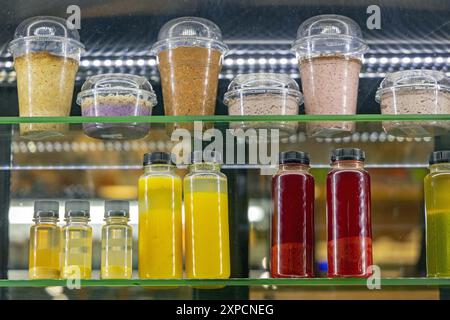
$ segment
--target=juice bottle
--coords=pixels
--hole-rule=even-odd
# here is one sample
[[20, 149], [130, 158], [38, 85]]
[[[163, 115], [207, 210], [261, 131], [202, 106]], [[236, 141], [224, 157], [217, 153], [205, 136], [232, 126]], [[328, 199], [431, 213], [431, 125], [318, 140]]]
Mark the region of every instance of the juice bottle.
[[57, 225], [59, 214], [59, 203], [56, 201], [50, 201], [43, 200], [34, 202], [34, 216], [33, 221], [36, 223], [30, 229], [29, 252], [29, 279], [58, 279], [60, 275], [60, 229]]
[[192, 153], [192, 163], [189, 167], [189, 172], [184, 179], [184, 197], [186, 229], [185, 237], [186, 245], [186, 274], [188, 278], [229, 278], [230, 272], [229, 234], [228, 219], [228, 205], [227, 178], [220, 170], [221, 155], [214, 152], [209, 160], [202, 162], [202, 151]]
[[145, 173], [140, 177], [138, 190], [139, 204], [138, 255], [139, 278], [182, 278], [182, 185], [181, 178], [177, 175], [169, 153], [159, 152], [144, 154], [144, 167]]
[[450, 202], [449, 198], [450, 192], [450, 151], [438, 151], [431, 153], [429, 161], [430, 166], [429, 168], [430, 172], [425, 178], [424, 183], [426, 218], [426, 243], [427, 265], [427, 275], [430, 277], [450, 277]]
[[280, 153], [279, 169], [272, 179], [272, 193], [273, 205], [271, 251], [271, 277], [313, 277], [314, 208], [314, 178], [309, 172], [309, 154], [302, 152], [290, 151]]
[[105, 202], [105, 224], [102, 229], [101, 274], [101, 279], [130, 279], [132, 276], [132, 227], [128, 225], [129, 217], [129, 201], [111, 200]]
[[328, 238], [328, 277], [369, 277], [368, 267], [372, 265], [371, 201], [370, 182], [369, 174], [364, 169], [365, 154], [361, 149], [334, 149], [331, 156], [332, 168], [327, 177], [327, 216]]
[[62, 247], [61, 278], [65, 279], [69, 278], [74, 279], [87, 279], [91, 278], [92, 245], [92, 228], [88, 224], [90, 217], [90, 208], [89, 201], [75, 200], [65, 202], [65, 218], [66, 224], [62, 229]]

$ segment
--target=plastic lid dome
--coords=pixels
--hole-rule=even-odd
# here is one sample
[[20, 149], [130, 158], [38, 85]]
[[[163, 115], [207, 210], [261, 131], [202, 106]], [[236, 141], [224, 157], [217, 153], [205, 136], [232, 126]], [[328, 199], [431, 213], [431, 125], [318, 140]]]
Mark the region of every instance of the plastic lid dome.
[[428, 89], [446, 91], [450, 91], [450, 79], [446, 76], [444, 72], [433, 70], [405, 70], [391, 73], [388, 73], [381, 83], [376, 93], [375, 99], [379, 103], [381, 97], [384, 93], [399, 89], [408, 90], [415, 89], [413, 90]]
[[357, 23], [351, 19], [347, 17], [339, 15], [320, 15], [308, 19], [301, 24], [297, 32], [297, 38], [292, 47], [299, 57], [308, 57], [322, 55], [342, 54], [345, 55], [361, 55], [367, 51], [368, 47], [363, 39], [361, 30]]
[[193, 47], [203, 47], [218, 50], [223, 54], [229, 49], [223, 41], [221, 32], [218, 26], [209, 20], [203, 18], [193, 17], [182, 17], [171, 20], [164, 25], [160, 30], [158, 36], [158, 41], [153, 45], [151, 53], [156, 55], [161, 51], [182, 46]]
[[228, 90], [225, 94], [223, 103], [228, 104], [229, 100], [239, 97], [243, 93], [251, 94], [270, 93], [278, 94], [282, 93], [286, 93], [295, 97], [300, 105], [303, 101], [303, 96], [299, 89], [298, 83], [286, 74], [272, 73], [252, 73], [248, 74], [241, 74], [236, 76], [231, 82], [228, 87]]
[[142, 96], [146, 99], [150, 100], [153, 106], [157, 104], [156, 96], [150, 83], [145, 77], [130, 74], [114, 73], [107, 74], [102, 74], [89, 77], [83, 84], [80, 92], [77, 97], [77, 103], [81, 105], [81, 100], [86, 97], [91, 96], [97, 93], [106, 94], [133, 94]]
[[[65, 19], [59, 17], [45, 16], [37, 16], [24, 20], [16, 29], [14, 35], [14, 39], [10, 44], [9, 49], [14, 54], [21, 50], [26, 43], [31, 41], [47, 43], [47, 47], [49, 43], [56, 42], [60, 42], [64, 43], [68, 46], [67, 50], [70, 51], [76, 50], [80, 51], [84, 51], [84, 47], [80, 40], [79, 34], [77, 30], [68, 28]], [[40, 50], [32, 50], [35, 51], [50, 51], [44, 44]]]

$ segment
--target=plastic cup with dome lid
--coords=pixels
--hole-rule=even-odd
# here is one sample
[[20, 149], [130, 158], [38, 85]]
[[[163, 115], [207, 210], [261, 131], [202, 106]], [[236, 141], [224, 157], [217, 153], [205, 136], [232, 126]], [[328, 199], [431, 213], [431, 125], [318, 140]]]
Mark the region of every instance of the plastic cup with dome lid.
[[[363, 54], [369, 49], [363, 38], [361, 30], [357, 23], [348, 17], [337, 15], [320, 15], [308, 19], [302, 23], [298, 29], [297, 38], [292, 47], [299, 61], [301, 79], [305, 103], [305, 113], [315, 115], [356, 115], [359, 78]], [[347, 121], [343, 122], [319, 122], [307, 124], [307, 132], [309, 136], [318, 137], [332, 137], [349, 135], [354, 129], [354, 122]]]
[[[380, 103], [381, 113], [389, 115], [401, 115], [412, 114], [410, 115], [450, 114], [450, 80], [443, 71], [420, 69], [422, 70], [406, 70], [388, 73], [380, 85], [376, 93], [376, 101]], [[430, 137], [445, 134], [450, 129], [450, 125], [445, 121], [384, 121], [383, 126], [384, 130], [391, 135], [405, 137]]]
[[206, 19], [194, 17], [183, 17], [171, 20], [162, 27], [159, 33], [157, 42], [153, 45], [151, 53], [157, 57], [161, 80], [165, 111], [165, 115], [213, 115], [215, 110], [218, 81], [224, 55], [228, 49], [227, 45], [223, 42], [221, 31], [217, 25]]
[[[20, 24], [15, 31], [14, 38], [9, 45], [9, 50], [14, 58], [14, 66], [16, 73], [20, 116], [28, 117], [39, 116], [69, 116], [72, 100], [75, 78], [79, 65], [80, 57], [84, 50], [84, 46], [80, 41], [78, 30], [68, 28], [65, 19], [51, 16], [40, 16], [27, 19]], [[62, 135], [67, 129], [67, 124], [34, 123], [36, 124], [20, 124], [21, 134], [30, 138], [40, 138], [57, 135]]]
[[[235, 77], [230, 84], [227, 91], [224, 96], [224, 102], [228, 107], [229, 115], [298, 115], [299, 107], [303, 102], [303, 96], [296, 81], [286, 74], [276, 73], [251, 73], [249, 74], [241, 74]], [[279, 135], [284, 136], [295, 133], [298, 126], [296, 122], [290, 122], [286, 121], [274, 122], [234, 122], [230, 123], [230, 128], [243, 128], [280, 129]]]
[[[77, 98], [77, 102], [81, 107], [83, 116], [90, 117], [107, 117], [124, 116], [128, 117], [149, 116], [152, 114], [152, 109], [157, 103], [156, 95], [149, 81], [144, 77], [130, 74], [110, 73], [90, 77], [85, 81]], [[148, 123], [139, 122], [123, 123], [97, 123], [83, 123], [84, 132], [89, 136], [101, 139], [136, 139], [141, 138], [147, 135], [150, 127]]]

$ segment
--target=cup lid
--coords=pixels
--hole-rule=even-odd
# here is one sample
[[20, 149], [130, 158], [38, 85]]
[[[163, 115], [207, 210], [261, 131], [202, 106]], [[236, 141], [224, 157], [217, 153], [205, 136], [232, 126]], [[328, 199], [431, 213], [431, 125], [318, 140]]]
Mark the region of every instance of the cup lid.
[[368, 50], [368, 46], [363, 39], [361, 29], [355, 21], [347, 17], [339, 15], [330, 15], [319, 15], [308, 19], [301, 24], [297, 32], [297, 40], [293, 43], [292, 48], [298, 56], [307, 57], [322, 55], [330, 55], [334, 54], [347, 55], [359, 55], [364, 53]]
[[231, 82], [228, 87], [228, 91], [224, 94], [224, 103], [228, 105], [230, 99], [238, 97], [243, 93], [251, 94], [268, 93], [278, 94], [282, 93], [286, 93], [295, 97], [299, 104], [303, 103], [303, 96], [296, 81], [286, 74], [274, 73], [252, 73], [248, 74], [241, 74], [236, 76]]
[[124, 95], [129, 94], [133, 94], [140, 95], [149, 100], [153, 107], [157, 102], [156, 95], [149, 81], [144, 77], [130, 74], [114, 73], [110, 73], [108, 74], [102, 74], [89, 77], [83, 84], [80, 92], [77, 97], [77, 103], [81, 106], [82, 99], [94, 95], [95, 93], [108, 94], [113, 94], [115, 95], [120, 94]]
[[12, 53], [15, 50], [15, 46], [24, 41], [53, 41], [66, 42], [73, 47], [78, 48], [84, 51], [84, 46], [80, 41], [80, 37], [77, 29], [69, 29], [65, 19], [59, 17], [47, 16], [38, 16], [24, 20], [16, 29], [14, 35], [14, 40], [10, 42], [9, 48]]
[[419, 69], [415, 70], [407, 70], [388, 73], [381, 83], [376, 93], [375, 100], [379, 103], [383, 94], [392, 90], [409, 90], [413, 89], [415, 90], [428, 89], [444, 91], [450, 91], [450, 79], [446, 76], [444, 72], [433, 70], [428, 70]]
[[156, 55], [161, 51], [182, 46], [193, 47], [204, 47], [217, 50], [224, 54], [228, 51], [228, 46], [223, 42], [220, 28], [215, 24], [209, 20], [203, 18], [193, 17], [183, 17], [171, 20], [164, 25], [160, 30], [158, 36], [158, 40], [152, 47], [151, 54]]

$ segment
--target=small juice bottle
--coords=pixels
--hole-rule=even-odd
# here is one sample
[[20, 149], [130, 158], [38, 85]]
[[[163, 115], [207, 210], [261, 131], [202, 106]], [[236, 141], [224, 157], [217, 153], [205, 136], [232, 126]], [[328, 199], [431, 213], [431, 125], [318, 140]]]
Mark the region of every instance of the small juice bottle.
[[90, 208], [89, 201], [75, 200], [65, 202], [65, 218], [66, 224], [62, 229], [62, 248], [61, 271], [61, 278], [65, 279], [69, 278], [74, 279], [87, 279], [91, 278], [92, 250], [92, 228], [88, 224], [90, 217]]
[[59, 203], [56, 201], [41, 200], [34, 203], [34, 219], [35, 224], [30, 229], [29, 252], [29, 279], [59, 279], [60, 275], [60, 228], [57, 224], [59, 216]]
[[163, 152], [153, 152], [144, 155], [144, 167], [145, 173], [140, 177], [138, 189], [139, 207], [138, 246], [138, 269], [140, 278], [182, 278], [182, 181], [175, 171], [175, 167], [171, 161], [171, 154]]
[[365, 153], [359, 149], [345, 148], [333, 150], [331, 158], [332, 168], [327, 177], [327, 217], [328, 239], [328, 277], [366, 277], [370, 276], [368, 267], [373, 264], [372, 251], [371, 205], [370, 176], [364, 168]]
[[111, 200], [105, 202], [105, 224], [102, 229], [102, 242], [101, 265], [101, 279], [130, 279], [132, 276], [132, 227], [128, 225], [129, 217], [129, 201]]
[[426, 218], [426, 245], [427, 267], [427, 275], [430, 277], [450, 277], [450, 151], [439, 151], [431, 153], [429, 161], [429, 174], [425, 177], [424, 183]]
[[272, 177], [272, 194], [273, 204], [271, 248], [271, 277], [313, 277], [314, 251], [314, 178], [309, 172], [309, 158], [308, 153], [292, 151], [280, 153], [280, 164], [278, 172]]
[[189, 172], [184, 179], [184, 198], [186, 229], [185, 237], [186, 249], [186, 274], [188, 278], [230, 278], [230, 258], [229, 239], [227, 178], [220, 170], [221, 155], [217, 153], [212, 154], [212, 159], [202, 162], [202, 151], [197, 151], [192, 154], [192, 163], [189, 167]]

